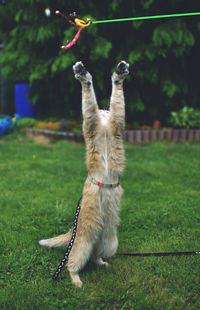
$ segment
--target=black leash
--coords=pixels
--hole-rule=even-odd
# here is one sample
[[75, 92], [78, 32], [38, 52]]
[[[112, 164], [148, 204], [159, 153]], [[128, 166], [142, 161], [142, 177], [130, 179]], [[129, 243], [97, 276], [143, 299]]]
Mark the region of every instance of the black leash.
[[[66, 263], [69, 255], [73, 246], [76, 235], [78, 218], [80, 212], [81, 206], [82, 197], [81, 197], [78, 203], [76, 210], [74, 222], [73, 227], [73, 231], [72, 236], [66, 251], [62, 260], [55, 273], [53, 277], [54, 280], [58, 280], [57, 279], [62, 269]], [[200, 255], [200, 251], [187, 251], [185, 252], [172, 252], [144, 253], [118, 253], [115, 255], [120, 256], [127, 256], [138, 257], [161, 256], [175, 256], [194, 255]]]
[[176, 256], [193, 255], [200, 255], [200, 251], [187, 251], [189, 252], [185, 251], [187, 252], [161, 252], [155, 253], [157, 252], [153, 253], [118, 253], [115, 255], [120, 256], [128, 256], [141, 257], [158, 256]]
[[62, 260], [55, 273], [53, 277], [54, 280], [58, 280], [57, 279], [62, 269], [66, 263], [68, 259], [68, 257], [70, 253], [73, 246], [74, 241], [76, 236], [77, 227], [78, 217], [80, 212], [82, 197], [81, 197], [78, 203], [76, 210], [75, 217], [74, 221], [73, 230], [72, 236], [66, 251]]

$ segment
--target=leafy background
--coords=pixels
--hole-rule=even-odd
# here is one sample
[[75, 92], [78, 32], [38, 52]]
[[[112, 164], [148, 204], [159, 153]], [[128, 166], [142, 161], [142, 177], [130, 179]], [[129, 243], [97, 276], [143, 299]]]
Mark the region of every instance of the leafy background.
[[[5, 45], [0, 61], [3, 66], [4, 75], [15, 80], [28, 80], [32, 88], [31, 97], [33, 103], [38, 104], [38, 111], [40, 116], [64, 116], [79, 119], [81, 115], [80, 106], [81, 95], [79, 83], [74, 80], [72, 66], [77, 60], [82, 60], [94, 78], [95, 89], [99, 104], [104, 108], [108, 107], [111, 88], [110, 75], [119, 60], [124, 59], [130, 63], [130, 76], [125, 85], [127, 117], [127, 122], [132, 125], [143, 124], [151, 124], [155, 119], [159, 119], [163, 125], [167, 125], [171, 111], [177, 111], [185, 106], [198, 108], [200, 95], [199, 85], [200, 25], [200, 16], [191, 17], [164, 19], [145, 21], [95, 24], [83, 30], [77, 43], [74, 47], [67, 51], [60, 49], [60, 45], [65, 44], [73, 38], [78, 29], [71, 26], [62, 18], [53, 13], [58, 9], [66, 13], [76, 11], [83, 17], [90, 17], [94, 20], [165, 14], [192, 12], [199, 11], [198, 1], [176, 0], [166, 1], [148, 0], [124, 1], [120, 0], [102, 1], [58, 0], [19, 0], [17, 1], [7, 1], [5, 5], [0, 5], [0, 39]], [[52, 13], [50, 17], [45, 16], [44, 11], [48, 6]]]

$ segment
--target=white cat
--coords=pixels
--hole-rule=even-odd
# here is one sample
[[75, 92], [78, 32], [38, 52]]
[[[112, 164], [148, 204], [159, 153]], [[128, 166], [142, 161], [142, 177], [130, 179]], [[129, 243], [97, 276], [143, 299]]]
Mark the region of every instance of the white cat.
[[[123, 137], [125, 121], [125, 107], [123, 89], [123, 81], [128, 72], [129, 65], [124, 61], [121, 61], [112, 76], [112, 92], [109, 111], [99, 110], [94, 92], [91, 73], [87, 72], [82, 62], [77, 62], [73, 67], [76, 78], [80, 80], [82, 87], [82, 99], [83, 131], [86, 145], [87, 155], [87, 165], [89, 173], [84, 185], [81, 206], [81, 210], [79, 215], [76, 236], [73, 246], [68, 258], [67, 268], [70, 274], [72, 281], [76, 286], [81, 287], [82, 283], [79, 276], [79, 272], [85, 265], [89, 259], [98, 264], [108, 266], [108, 264], [102, 258], [110, 257], [114, 255], [118, 247], [117, 228], [119, 220], [118, 215], [122, 190], [119, 178], [123, 171], [125, 158], [123, 144]], [[39, 241], [40, 245], [49, 247], [68, 246], [72, 233], [72, 228], [68, 233], [54, 238]]]

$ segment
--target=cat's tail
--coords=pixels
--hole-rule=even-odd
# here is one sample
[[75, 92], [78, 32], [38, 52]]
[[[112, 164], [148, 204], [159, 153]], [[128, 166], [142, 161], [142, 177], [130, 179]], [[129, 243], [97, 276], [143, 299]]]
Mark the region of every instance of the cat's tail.
[[60, 235], [56, 237], [48, 239], [42, 240], [41, 239], [38, 243], [39, 245], [49, 247], [49, 248], [53, 247], [57, 247], [68, 246], [69, 243], [71, 239], [72, 233], [72, 229], [70, 229], [70, 231], [68, 233]]

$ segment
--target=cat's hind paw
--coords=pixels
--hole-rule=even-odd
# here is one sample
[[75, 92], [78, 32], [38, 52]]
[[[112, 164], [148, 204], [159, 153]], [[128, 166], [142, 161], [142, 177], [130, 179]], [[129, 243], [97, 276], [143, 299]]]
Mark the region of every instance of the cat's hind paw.
[[72, 283], [73, 284], [78, 287], [81, 288], [83, 284], [82, 281], [81, 281], [79, 276], [77, 272], [69, 272], [70, 274], [71, 279]]
[[105, 260], [104, 262], [102, 258], [97, 258], [99, 259], [95, 259], [94, 262], [95, 263], [100, 266], [105, 266], [106, 268], [110, 266], [109, 265]]
[[73, 279], [72, 284], [79, 288], [82, 288], [83, 284], [81, 280], [74, 280]]
[[128, 71], [129, 65], [129, 64], [122, 60], [117, 66], [116, 73], [119, 75], [124, 76], [129, 74], [129, 69]]

